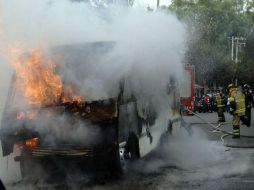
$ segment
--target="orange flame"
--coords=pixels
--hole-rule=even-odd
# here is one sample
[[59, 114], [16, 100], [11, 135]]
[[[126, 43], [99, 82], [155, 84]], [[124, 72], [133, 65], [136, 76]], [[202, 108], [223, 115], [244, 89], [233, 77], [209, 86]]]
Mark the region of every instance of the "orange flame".
[[20, 120], [25, 118], [25, 113], [24, 112], [20, 112], [18, 113], [17, 114], [17, 119]]
[[[20, 58], [13, 64], [15, 68], [16, 74], [16, 85], [21, 91], [26, 101], [31, 105], [38, 107], [38, 108], [42, 106], [55, 104], [61, 102], [66, 102], [81, 101], [84, 99], [80, 96], [73, 95], [73, 91], [69, 86], [67, 96], [64, 95], [65, 88], [62, 83], [61, 78], [56, 72], [56, 64], [49, 59], [43, 59], [41, 50], [38, 49], [33, 51], [31, 55], [27, 58]], [[28, 114], [28, 118], [32, 118], [37, 114], [32, 113]], [[22, 118], [23, 114], [17, 117]]]
[[64, 96], [63, 96], [61, 101], [64, 103], [73, 102], [78, 102], [78, 103], [82, 102], [83, 98], [80, 96], [74, 95], [76, 94], [75, 89], [69, 86], [65, 87], [64, 86], [63, 92], [64, 90]]
[[31, 104], [39, 106], [51, 104], [58, 101], [62, 91], [62, 84], [60, 76], [55, 74], [55, 65], [49, 60], [46, 65], [42, 63], [41, 51], [35, 50], [31, 56], [27, 60], [23, 61], [20, 59], [15, 63], [15, 67], [17, 79], [17, 86], [21, 89], [22, 93], [30, 105]]
[[25, 118], [29, 119], [33, 119], [38, 113], [38, 110], [31, 110], [33, 111], [19, 112], [17, 113], [17, 117], [15, 117], [19, 120], [25, 119]]

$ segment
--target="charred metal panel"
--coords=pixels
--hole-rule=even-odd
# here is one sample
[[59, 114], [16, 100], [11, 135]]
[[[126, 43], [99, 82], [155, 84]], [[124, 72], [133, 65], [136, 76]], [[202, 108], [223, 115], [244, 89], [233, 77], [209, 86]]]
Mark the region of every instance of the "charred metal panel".
[[134, 133], [135, 135], [139, 136], [140, 133], [142, 129], [142, 127], [140, 124], [137, 111], [136, 104], [135, 102], [128, 102], [130, 103], [122, 104], [119, 108], [119, 142], [127, 141], [128, 140], [128, 136], [130, 133]]
[[113, 122], [113, 119], [117, 117], [117, 105], [116, 100], [112, 99], [107, 99], [109, 100], [102, 100], [90, 102], [76, 103], [67, 103], [65, 104], [65, 108], [66, 112], [73, 113], [77, 116], [79, 116], [84, 119], [86, 119], [92, 122], [93, 123], [101, 123], [106, 122], [104, 123], [110, 122], [108, 123]]

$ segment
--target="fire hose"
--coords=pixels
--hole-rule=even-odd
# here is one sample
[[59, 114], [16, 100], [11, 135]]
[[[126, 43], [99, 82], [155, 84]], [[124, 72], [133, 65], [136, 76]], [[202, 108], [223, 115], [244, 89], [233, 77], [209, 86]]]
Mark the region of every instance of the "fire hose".
[[[210, 122], [209, 122], [202, 117], [200, 115], [185, 107], [184, 109], [198, 118], [210, 126], [213, 130], [214, 131], [210, 131], [215, 133], [218, 132], [219, 132], [223, 133], [220, 138], [224, 146], [225, 146], [233, 148], [254, 148], [254, 142], [253, 145], [245, 146], [238, 146], [226, 145], [225, 142], [224, 138], [228, 136], [233, 135], [233, 132], [229, 132], [225, 130], [220, 129], [220, 128], [223, 124], [224, 123], [220, 123], [216, 126]], [[242, 135], [240, 135], [240, 137], [249, 138], [254, 138], [254, 136]]]

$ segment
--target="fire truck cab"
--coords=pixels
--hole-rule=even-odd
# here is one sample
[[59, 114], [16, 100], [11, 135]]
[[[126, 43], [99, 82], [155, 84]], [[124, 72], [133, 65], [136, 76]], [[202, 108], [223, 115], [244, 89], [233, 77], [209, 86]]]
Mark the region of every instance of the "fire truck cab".
[[195, 69], [194, 65], [186, 64], [184, 66], [184, 74], [181, 81], [180, 88], [181, 104], [186, 108], [183, 110], [183, 114], [186, 115], [192, 115], [192, 113], [194, 110], [195, 92]]

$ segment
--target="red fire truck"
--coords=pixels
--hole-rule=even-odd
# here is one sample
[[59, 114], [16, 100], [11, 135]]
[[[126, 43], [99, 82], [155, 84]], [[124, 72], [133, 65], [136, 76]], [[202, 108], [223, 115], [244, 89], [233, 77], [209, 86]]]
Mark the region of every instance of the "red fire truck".
[[[194, 65], [186, 64], [185, 63], [184, 70], [184, 75], [183, 75], [180, 87], [181, 104], [188, 109], [184, 109], [182, 114], [187, 115], [192, 115], [191, 111], [194, 111], [194, 103], [195, 95], [194, 91], [195, 79], [195, 69]], [[187, 110], [191, 110], [189, 111]]]

